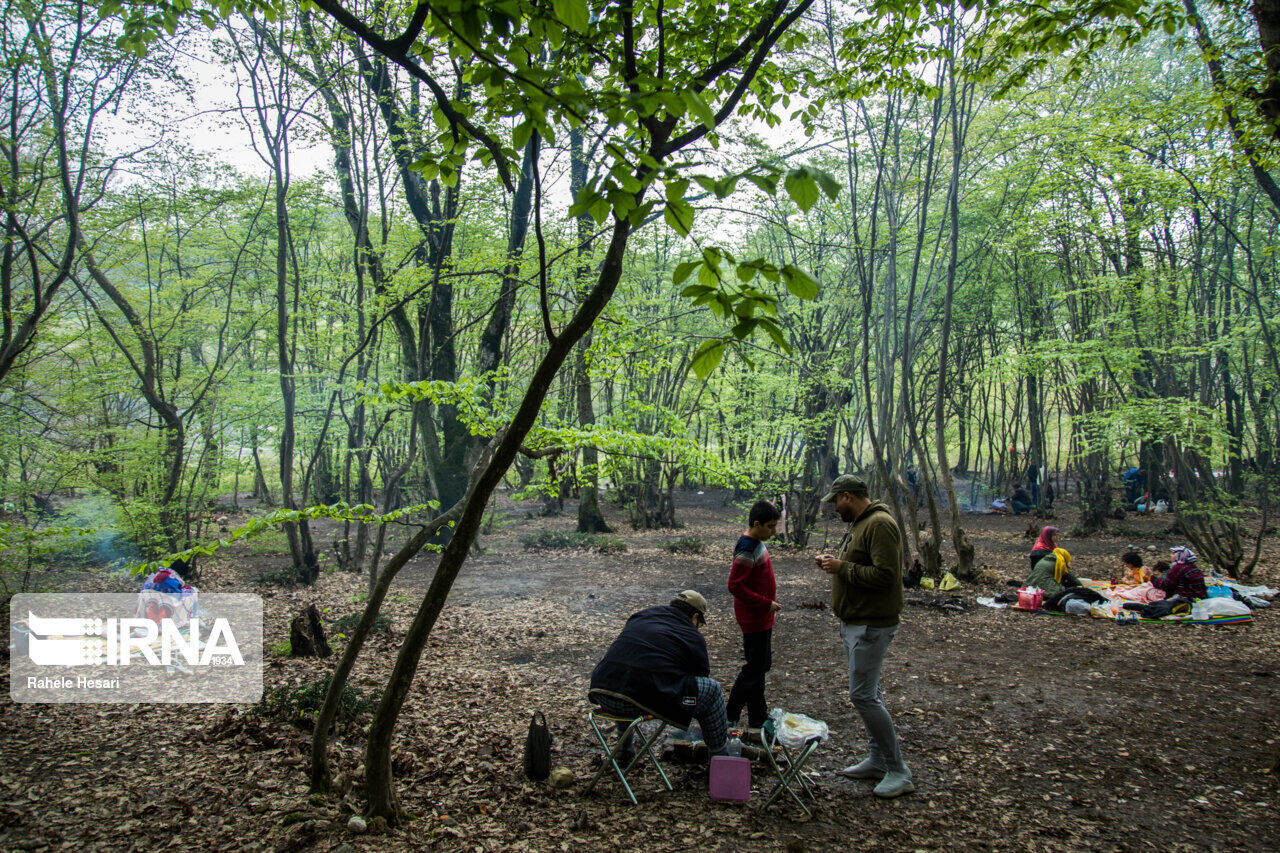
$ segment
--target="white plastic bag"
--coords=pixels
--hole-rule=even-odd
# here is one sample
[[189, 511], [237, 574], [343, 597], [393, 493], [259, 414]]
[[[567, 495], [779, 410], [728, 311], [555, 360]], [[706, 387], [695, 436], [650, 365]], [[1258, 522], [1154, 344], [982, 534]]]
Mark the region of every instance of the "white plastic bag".
[[1204, 599], [1194, 602], [1192, 610], [1192, 619], [1206, 619], [1225, 616], [1249, 616], [1251, 612], [1247, 605], [1232, 598], [1217, 597]]
[[1226, 585], [1245, 596], [1254, 596], [1269, 600], [1273, 598], [1278, 594], [1278, 590], [1261, 585], [1259, 586], [1248, 586], [1233, 582], [1226, 582]]
[[829, 737], [829, 731], [826, 723], [798, 713], [787, 712], [780, 708], [774, 708], [770, 715], [775, 727], [777, 740], [788, 749], [801, 748], [810, 740], [817, 736], [823, 742]]

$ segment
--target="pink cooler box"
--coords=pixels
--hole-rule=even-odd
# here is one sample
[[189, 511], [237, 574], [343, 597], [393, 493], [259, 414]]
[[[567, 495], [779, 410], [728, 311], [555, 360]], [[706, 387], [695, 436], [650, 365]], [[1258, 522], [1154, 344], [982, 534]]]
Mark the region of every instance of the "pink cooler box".
[[711, 799], [719, 801], [738, 802], [745, 802], [749, 800], [751, 787], [751, 775], [750, 762], [747, 758], [724, 756], [713, 756], [710, 761], [709, 786]]
[[1043, 602], [1043, 590], [1037, 590], [1033, 593], [1027, 588], [1020, 588], [1018, 596], [1018, 607], [1026, 609], [1036, 610], [1040, 609]]

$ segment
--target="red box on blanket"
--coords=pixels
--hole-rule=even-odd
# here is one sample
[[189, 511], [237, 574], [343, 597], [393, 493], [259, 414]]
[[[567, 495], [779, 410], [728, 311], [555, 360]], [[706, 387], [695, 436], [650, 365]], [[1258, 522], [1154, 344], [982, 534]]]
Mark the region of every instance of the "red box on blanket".
[[1026, 588], [1020, 588], [1018, 595], [1018, 604], [1019, 608], [1037, 610], [1041, 608], [1043, 601], [1043, 590]]
[[749, 800], [751, 788], [751, 776], [750, 761], [746, 758], [726, 756], [713, 756], [710, 761], [709, 792], [711, 799], [720, 801], [745, 802]]

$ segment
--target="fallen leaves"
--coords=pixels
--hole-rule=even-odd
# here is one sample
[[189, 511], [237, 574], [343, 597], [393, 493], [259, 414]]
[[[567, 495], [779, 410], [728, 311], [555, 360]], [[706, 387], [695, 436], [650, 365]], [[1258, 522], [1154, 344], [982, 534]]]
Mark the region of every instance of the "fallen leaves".
[[[741, 662], [741, 642], [724, 582], [736, 530], [720, 494], [680, 511], [686, 533], [712, 545], [701, 555], [671, 555], [646, 533], [620, 532], [630, 547], [626, 555], [523, 553], [518, 538], [547, 525], [571, 529], [573, 518], [520, 520], [484, 540], [485, 553], [469, 562], [428, 646], [396, 733], [394, 762], [402, 806], [419, 817], [393, 830], [374, 820], [358, 833], [350, 820], [363, 810], [364, 736], [360, 723], [336, 732], [329, 746], [337, 794], [316, 801], [306, 791], [309, 733], [245, 707], [203, 706], [152, 708], [0, 705], [0, 849], [159, 849], [198, 830], [202, 845], [218, 850], [534, 851], [719, 849], [736, 853], [779, 850], [1028, 849], [1063, 851], [1121, 845], [1170, 848], [1276, 846], [1273, 814], [1280, 802], [1269, 768], [1280, 740], [1280, 681], [1259, 663], [1280, 659], [1280, 620], [1265, 614], [1248, 627], [1124, 633], [1092, 620], [1041, 619], [995, 611], [910, 607], [888, 655], [882, 683], [920, 792], [887, 805], [834, 772], [864, 750], [863, 730], [849, 704], [843, 650], [830, 613], [800, 604], [826, 602], [829, 582], [803, 550], [781, 549], [773, 556], [784, 608], [775, 631], [769, 703], [826, 720], [833, 734], [810, 765], [821, 772], [814, 820], [798, 823], [792, 810], [757, 807], [773, 783], [756, 767], [751, 805], [714, 804], [695, 769], [669, 766], [676, 791], [660, 792], [652, 770], [638, 774], [634, 809], [607, 778], [592, 797], [581, 793], [594, 770], [584, 694], [589, 671], [630, 613], [692, 585], [707, 596], [714, 616], [706, 630], [714, 673], [728, 689]], [[373, 637], [350, 682], [366, 691], [381, 687], [434, 565], [426, 559], [407, 568], [384, 609], [392, 632]], [[314, 600], [328, 623], [359, 610], [365, 578], [332, 573], [310, 590], [268, 590], [266, 646], [287, 638], [290, 615]], [[529, 711], [544, 709], [552, 730], [553, 761], [576, 777], [562, 791], [523, 780], [518, 769]], [[984, 560], [1011, 577], [1024, 571], [1026, 542], [983, 517], [991, 528], [971, 530]], [[307, 684], [332, 667], [332, 661], [274, 659], [266, 674], [270, 686]], [[248, 569], [226, 560], [209, 567], [209, 588], [237, 588]], [[1072, 550], [1100, 564], [1116, 544], [1099, 539]], [[1184, 813], [1195, 808], [1194, 826], [1153, 816]]]

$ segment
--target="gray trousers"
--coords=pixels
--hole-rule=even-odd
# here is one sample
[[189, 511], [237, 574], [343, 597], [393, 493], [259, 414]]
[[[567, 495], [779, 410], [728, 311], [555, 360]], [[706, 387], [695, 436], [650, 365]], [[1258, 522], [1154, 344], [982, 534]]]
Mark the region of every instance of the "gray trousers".
[[843, 623], [841, 629], [849, 670], [850, 697], [866, 728], [868, 738], [870, 758], [888, 770], [905, 770], [894, 725], [885, 705], [879, 681], [883, 661], [888, 648], [898, 630], [897, 626], [882, 628]]

